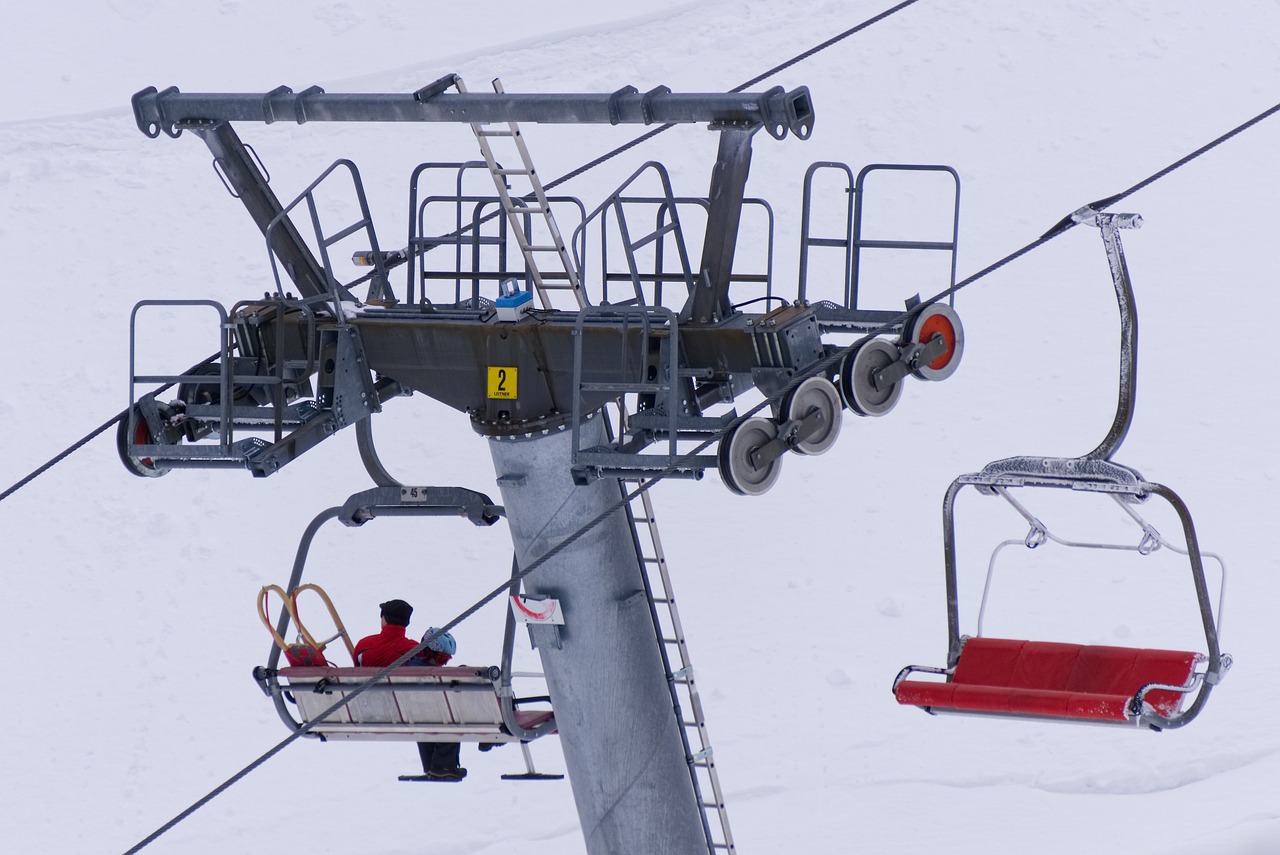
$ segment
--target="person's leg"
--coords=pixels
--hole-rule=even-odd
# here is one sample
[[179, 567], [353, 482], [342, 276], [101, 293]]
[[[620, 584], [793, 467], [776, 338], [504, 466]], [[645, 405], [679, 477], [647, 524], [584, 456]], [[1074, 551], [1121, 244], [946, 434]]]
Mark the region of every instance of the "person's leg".
[[433, 743], [419, 742], [417, 746], [424, 774], [431, 772], [434, 750]]
[[467, 770], [459, 766], [460, 744], [456, 743], [431, 743], [428, 748], [428, 753], [423, 753], [424, 763], [429, 778], [450, 780], [460, 780], [466, 777]]
[[451, 769], [460, 767], [460, 743], [435, 743], [434, 748], [434, 755], [432, 761], [433, 768], [440, 769]]

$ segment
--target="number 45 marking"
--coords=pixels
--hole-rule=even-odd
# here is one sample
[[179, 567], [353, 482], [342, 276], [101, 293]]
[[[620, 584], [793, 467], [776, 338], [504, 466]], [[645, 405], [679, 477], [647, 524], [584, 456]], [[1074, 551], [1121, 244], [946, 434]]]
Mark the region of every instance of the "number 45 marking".
[[509, 366], [489, 366], [488, 371], [487, 397], [491, 399], [513, 399], [517, 398], [518, 378], [518, 368]]

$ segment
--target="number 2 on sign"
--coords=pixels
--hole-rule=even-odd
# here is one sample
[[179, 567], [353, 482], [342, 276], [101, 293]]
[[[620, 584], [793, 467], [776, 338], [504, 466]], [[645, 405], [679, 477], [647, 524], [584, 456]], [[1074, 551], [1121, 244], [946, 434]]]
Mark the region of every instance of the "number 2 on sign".
[[498, 366], [489, 366], [488, 371], [488, 388], [487, 397], [491, 399], [515, 399], [517, 395], [518, 368], [514, 367]]

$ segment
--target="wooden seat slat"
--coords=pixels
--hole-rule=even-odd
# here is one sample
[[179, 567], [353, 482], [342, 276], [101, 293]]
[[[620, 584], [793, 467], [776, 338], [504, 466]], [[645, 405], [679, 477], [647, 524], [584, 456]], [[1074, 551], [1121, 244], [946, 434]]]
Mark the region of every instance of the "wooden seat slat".
[[[494, 675], [498, 672], [490, 667], [447, 666], [439, 667], [403, 667], [378, 681], [375, 685], [313, 727], [311, 731], [326, 738], [380, 740], [511, 742], [520, 741], [505, 726]], [[281, 685], [294, 699], [303, 722], [313, 721], [351, 689], [377, 676], [382, 669], [299, 666], [278, 669]], [[515, 710], [514, 719], [519, 727], [529, 731], [554, 719], [550, 710]]]

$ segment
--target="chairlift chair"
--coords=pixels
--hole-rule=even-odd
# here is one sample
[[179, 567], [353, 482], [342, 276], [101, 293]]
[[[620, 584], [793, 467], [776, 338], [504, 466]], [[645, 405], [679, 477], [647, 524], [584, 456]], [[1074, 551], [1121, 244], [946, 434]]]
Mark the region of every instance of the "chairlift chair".
[[[1226, 566], [1218, 555], [1200, 551], [1190, 513], [1180, 497], [1166, 486], [1148, 482], [1126, 467], [1095, 460], [1082, 472], [1078, 459], [1038, 459], [1044, 471], [1034, 474], [1025, 457], [991, 463], [982, 472], [962, 476], [953, 482], [944, 501], [944, 539], [948, 612], [948, 655], [946, 668], [907, 666], [894, 678], [893, 693], [900, 704], [917, 706], [931, 713], [961, 713], [1131, 725], [1159, 731], [1183, 726], [1200, 714], [1212, 689], [1231, 665], [1231, 658], [1219, 652], [1219, 633]], [[1107, 549], [1145, 556], [1165, 548], [1188, 558], [1205, 638], [1204, 652], [1102, 646], [988, 637], [983, 634], [986, 607], [999, 554], [1010, 545], [1037, 549], [1049, 543], [1080, 550]], [[1002, 541], [991, 553], [975, 636], [960, 635], [954, 507], [956, 497], [964, 486], [975, 486], [980, 493], [1005, 499], [1031, 526], [1025, 538]], [[1057, 488], [1107, 495], [1139, 526], [1136, 543], [1075, 542], [1058, 536], [1011, 493], [1020, 488]], [[1185, 547], [1169, 542], [1133, 506], [1154, 494], [1172, 506], [1182, 525]], [[1208, 591], [1203, 564], [1205, 557], [1216, 561], [1221, 571], [1216, 613]], [[945, 682], [912, 678], [919, 673], [945, 676]], [[1184, 707], [1184, 700], [1194, 693], [1194, 700]]]
[[[1131, 425], [1136, 391], [1137, 318], [1134, 297], [1118, 229], [1140, 227], [1142, 218], [1132, 214], [1104, 214], [1085, 207], [1072, 216], [1075, 222], [1100, 228], [1120, 308], [1121, 348], [1118, 408], [1111, 429], [1098, 448], [1078, 458], [1015, 457], [993, 462], [978, 473], [960, 476], [948, 487], [943, 506], [948, 635], [946, 667], [907, 666], [895, 677], [892, 690], [897, 701], [933, 713], [958, 713], [1129, 725], [1158, 731], [1185, 726], [1201, 712], [1213, 688], [1231, 667], [1231, 657], [1220, 652], [1221, 609], [1226, 572], [1221, 557], [1200, 550], [1191, 514], [1180, 497], [1167, 486], [1145, 480], [1136, 470], [1111, 461]], [[1164, 548], [1187, 557], [1205, 639], [1204, 651], [1173, 651], [984, 637], [983, 620], [997, 555], [1006, 547], [1020, 543], [1032, 549], [1050, 542], [1070, 548], [1118, 550], [1144, 556]], [[1002, 542], [992, 553], [975, 637], [960, 635], [954, 507], [956, 496], [964, 486], [973, 486], [982, 494], [1005, 499], [1031, 527], [1025, 538]], [[1141, 530], [1136, 545], [1071, 541], [1056, 536], [1011, 493], [1024, 488], [1064, 489], [1110, 496]], [[1172, 507], [1180, 521], [1185, 547], [1172, 544], [1136, 511], [1136, 506], [1157, 495]], [[1203, 562], [1206, 557], [1217, 562], [1221, 577], [1216, 614], [1205, 579]], [[945, 681], [913, 679], [913, 673], [945, 677]]]
[[[501, 776], [505, 779], [558, 779], [564, 776], [536, 773], [526, 744], [557, 729], [548, 696], [517, 697], [512, 687], [515, 621], [508, 608], [500, 666], [402, 666], [383, 676], [383, 667], [339, 667], [323, 658], [326, 645], [341, 637], [352, 655], [353, 643], [328, 595], [317, 584], [299, 584], [312, 539], [323, 524], [336, 517], [349, 525], [360, 525], [378, 516], [467, 516], [477, 525], [491, 525], [503, 512], [484, 495], [460, 488], [378, 487], [352, 496], [342, 508], [332, 508], [318, 515], [304, 533], [287, 589], [269, 584], [258, 593], [259, 615], [270, 631], [274, 642], [266, 665], [254, 668], [254, 678], [267, 696], [272, 698], [281, 720], [294, 732], [308, 728], [306, 735], [328, 740], [507, 743], [520, 743], [526, 766], [525, 773]], [[297, 595], [310, 590], [323, 601], [335, 626], [335, 635], [318, 641], [300, 617]], [[265, 611], [271, 593], [283, 601], [279, 621], [272, 627]], [[291, 645], [284, 639], [291, 623], [297, 627], [298, 641]], [[335, 710], [330, 708], [358, 690], [359, 694]], [[519, 581], [512, 581], [512, 596], [519, 595]], [[282, 653], [288, 664], [279, 666]]]

